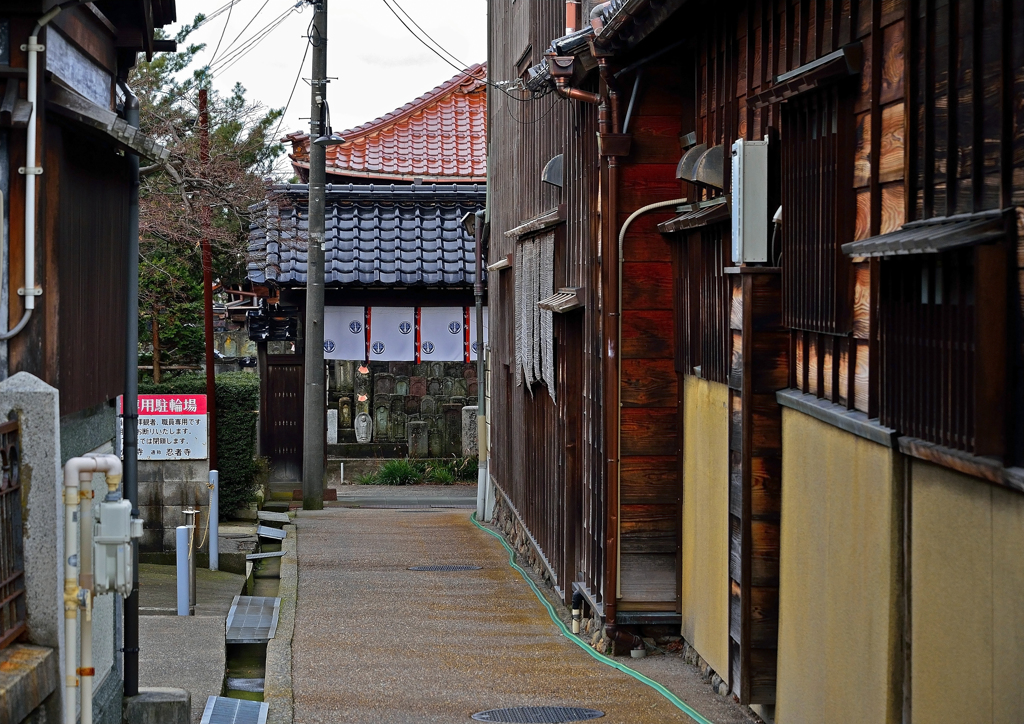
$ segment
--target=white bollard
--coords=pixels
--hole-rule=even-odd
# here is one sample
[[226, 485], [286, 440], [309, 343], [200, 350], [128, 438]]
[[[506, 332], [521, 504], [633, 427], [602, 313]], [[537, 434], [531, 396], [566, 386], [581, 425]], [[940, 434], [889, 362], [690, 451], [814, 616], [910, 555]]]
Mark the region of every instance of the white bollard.
[[219, 571], [219, 471], [212, 469], [209, 473], [209, 542], [209, 567], [211, 571]]
[[176, 558], [177, 590], [177, 616], [189, 616], [190, 589], [189, 570], [189, 548], [190, 526], [177, 526], [176, 531]]

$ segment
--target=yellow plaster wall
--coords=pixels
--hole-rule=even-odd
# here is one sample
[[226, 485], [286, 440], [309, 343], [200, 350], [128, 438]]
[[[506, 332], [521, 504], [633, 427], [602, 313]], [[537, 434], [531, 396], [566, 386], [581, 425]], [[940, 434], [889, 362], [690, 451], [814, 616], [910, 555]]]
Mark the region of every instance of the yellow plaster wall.
[[948, 722], [1006, 723], [1024, 721], [1024, 495], [1003, 489], [942, 467], [914, 459], [911, 470], [912, 529], [911, 542], [911, 627], [912, 711], [914, 724], [936, 724]]
[[899, 647], [901, 611], [899, 570], [902, 509], [901, 464], [895, 451], [790, 409], [783, 409], [782, 502], [780, 545], [780, 606], [776, 722], [780, 724], [877, 724], [900, 721], [902, 668]]
[[684, 464], [682, 542], [682, 635], [713, 668], [724, 677], [728, 677], [728, 590], [729, 538], [728, 512], [729, 450], [729, 391], [726, 385], [686, 375], [684, 386]]

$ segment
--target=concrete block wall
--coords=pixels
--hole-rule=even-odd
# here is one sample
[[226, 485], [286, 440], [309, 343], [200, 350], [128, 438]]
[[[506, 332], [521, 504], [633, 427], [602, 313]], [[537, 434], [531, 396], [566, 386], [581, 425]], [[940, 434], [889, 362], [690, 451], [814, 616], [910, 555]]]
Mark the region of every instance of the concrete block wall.
[[189, 507], [202, 507], [203, 513], [200, 524], [204, 529], [207, 523], [205, 516], [209, 499], [208, 481], [209, 473], [209, 460], [191, 460], [187, 461], [170, 460], [166, 461], [139, 461], [139, 500], [140, 514], [144, 520], [144, 534], [139, 550], [143, 552], [169, 552], [175, 550], [175, 527], [184, 524], [182, 509]]
[[462, 454], [462, 407], [477, 405], [478, 388], [475, 363], [443, 362], [418, 363], [406, 362], [372, 362], [367, 365], [352, 361], [333, 361], [329, 363], [328, 405], [338, 411], [338, 442], [354, 441], [353, 422], [358, 413], [367, 412], [373, 420], [373, 442], [407, 442], [408, 422], [421, 421], [428, 424], [428, 455], [435, 457]]

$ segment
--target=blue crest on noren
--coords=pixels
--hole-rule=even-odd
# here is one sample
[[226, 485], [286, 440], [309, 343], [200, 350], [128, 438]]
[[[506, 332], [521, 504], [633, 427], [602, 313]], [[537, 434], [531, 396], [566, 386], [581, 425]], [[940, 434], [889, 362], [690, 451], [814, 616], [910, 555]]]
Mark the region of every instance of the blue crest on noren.
[[383, 354], [385, 350], [385, 346], [383, 342], [379, 341], [373, 343], [371, 348], [374, 353], [378, 355]]
[[435, 348], [432, 342], [426, 341], [421, 346], [421, 352], [424, 354], [432, 354]]
[[334, 341], [330, 339], [325, 339], [324, 344], [324, 349], [327, 354], [333, 352], [336, 346]]
[[475, 353], [479, 353], [480, 349], [481, 349], [481, 345], [479, 341], [477, 341], [472, 344], [472, 348]]
[[406, 321], [402, 321], [399, 326], [399, 331], [403, 334], [409, 334], [412, 330], [412, 325]]
[[450, 333], [454, 335], [454, 334], [458, 334], [461, 330], [463, 326], [458, 322], [454, 321], [449, 324], [448, 328]]
[[358, 321], [352, 321], [349, 326], [350, 330], [353, 334], [357, 334], [362, 331], [362, 324]]

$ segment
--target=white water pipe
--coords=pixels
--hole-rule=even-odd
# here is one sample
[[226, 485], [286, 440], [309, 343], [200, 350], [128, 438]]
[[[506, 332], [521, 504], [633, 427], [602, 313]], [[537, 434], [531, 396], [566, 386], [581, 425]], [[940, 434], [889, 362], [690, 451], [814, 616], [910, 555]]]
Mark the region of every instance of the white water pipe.
[[[93, 531], [92, 524], [92, 477], [94, 472], [105, 473], [109, 497], [115, 494], [121, 482], [122, 472], [121, 461], [114, 455], [94, 455], [72, 458], [64, 466], [65, 542], [66, 551], [64, 597], [65, 621], [65, 685], [64, 720], [66, 724], [76, 724], [75, 690], [81, 676], [81, 724], [92, 724], [92, 709], [94, 670], [92, 663], [92, 590], [94, 583], [92, 564]], [[78, 628], [78, 610], [81, 606], [86, 609], [81, 625], [81, 666], [76, 668]]]

